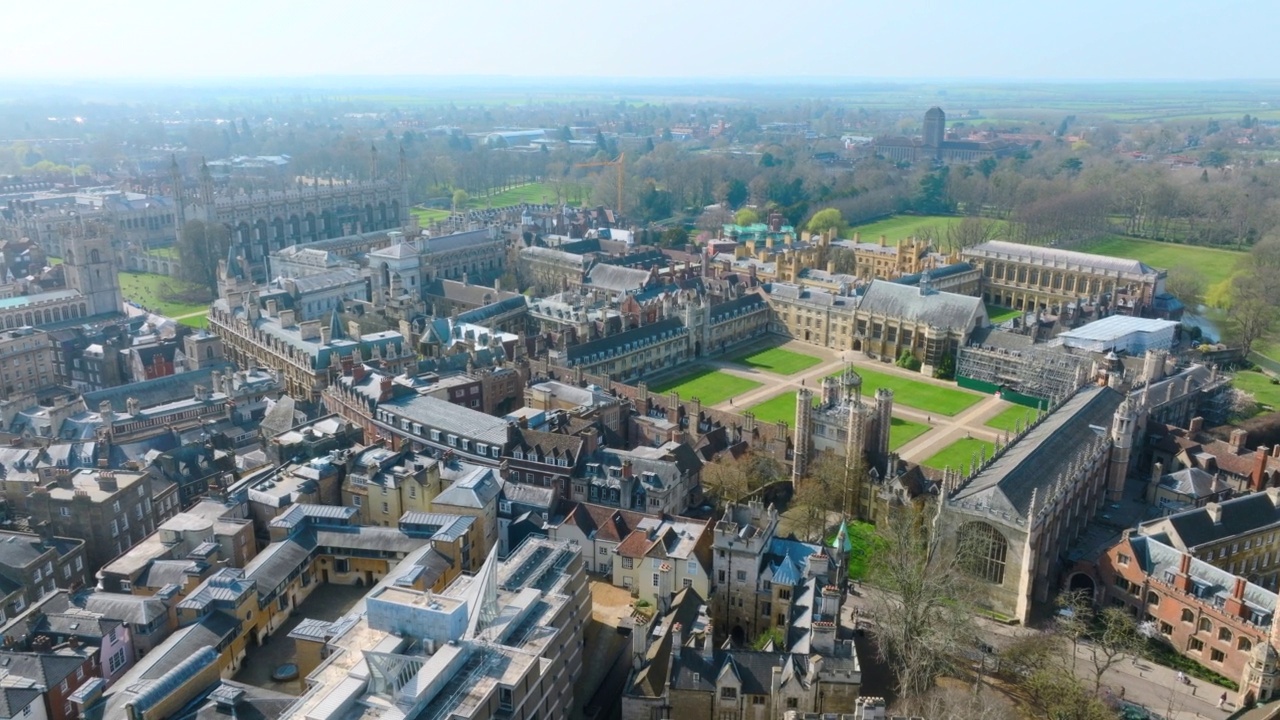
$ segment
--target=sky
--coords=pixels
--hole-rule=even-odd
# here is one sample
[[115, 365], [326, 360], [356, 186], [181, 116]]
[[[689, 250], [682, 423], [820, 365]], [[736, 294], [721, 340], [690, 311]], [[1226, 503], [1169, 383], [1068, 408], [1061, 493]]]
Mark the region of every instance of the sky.
[[0, 6], [0, 78], [157, 80], [355, 76], [756, 79], [1194, 80], [1278, 78], [1273, 35], [1280, 27], [1280, 0], [1074, 0], [1068, 3], [1039, 0], [556, 0], [230, 0], [196, 1], [6, 0]]

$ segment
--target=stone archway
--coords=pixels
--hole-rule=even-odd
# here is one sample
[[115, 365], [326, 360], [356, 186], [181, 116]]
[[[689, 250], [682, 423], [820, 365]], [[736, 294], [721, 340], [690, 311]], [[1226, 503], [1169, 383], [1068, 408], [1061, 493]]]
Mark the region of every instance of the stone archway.
[[1072, 592], [1085, 592], [1091, 600], [1095, 597], [1096, 589], [1096, 584], [1093, 578], [1085, 572], [1076, 572], [1068, 579], [1068, 590]]
[[745, 629], [740, 625], [734, 625], [730, 634], [730, 639], [735, 647], [744, 647], [746, 640]]

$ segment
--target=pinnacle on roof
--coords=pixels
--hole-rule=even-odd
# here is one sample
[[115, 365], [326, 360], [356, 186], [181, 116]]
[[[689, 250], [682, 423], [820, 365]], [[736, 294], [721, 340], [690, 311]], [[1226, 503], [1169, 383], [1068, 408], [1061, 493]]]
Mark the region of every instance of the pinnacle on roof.
[[331, 314], [330, 321], [330, 337], [331, 341], [345, 338], [345, 334], [343, 331], [342, 324], [336, 307], [334, 308]]
[[228, 277], [241, 279], [245, 279], [243, 269], [238, 261], [235, 251], [235, 247], [233, 243], [228, 249], [227, 266]]
[[841, 552], [846, 553], [851, 552], [852, 548], [846, 521], [843, 518], [836, 535], [831, 542], [831, 547]]

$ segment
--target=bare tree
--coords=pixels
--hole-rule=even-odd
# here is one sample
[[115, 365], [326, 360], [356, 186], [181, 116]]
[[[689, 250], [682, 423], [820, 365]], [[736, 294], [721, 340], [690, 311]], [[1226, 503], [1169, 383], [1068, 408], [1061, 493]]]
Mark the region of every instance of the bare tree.
[[949, 251], [959, 251], [1002, 237], [1004, 233], [1004, 224], [983, 217], [965, 217], [961, 222], [948, 225], [945, 232], [944, 247]]
[[1202, 304], [1206, 282], [1204, 276], [1198, 269], [1185, 265], [1180, 265], [1169, 269], [1167, 278], [1165, 282], [1165, 289], [1179, 300], [1187, 307], [1193, 310]]
[[939, 720], [1015, 720], [1022, 717], [1007, 697], [994, 692], [976, 693], [957, 687], [935, 687], [923, 696], [904, 702], [900, 708], [895, 707], [895, 711], [899, 710], [907, 715]]
[[1273, 292], [1275, 283], [1263, 275], [1263, 271], [1256, 268], [1252, 271], [1237, 275], [1232, 281], [1232, 298], [1226, 312], [1226, 332], [1233, 343], [1239, 346], [1246, 357], [1251, 352], [1253, 344], [1271, 330], [1277, 315]]
[[976, 645], [976, 637], [970, 604], [972, 581], [961, 569], [960, 554], [939, 553], [930, 537], [928, 519], [913, 506], [891, 508], [876, 530], [882, 547], [871, 559], [870, 582], [884, 591], [871, 596], [871, 610], [878, 626], [877, 635], [881, 654], [894, 673], [901, 694], [907, 698], [921, 697], [933, 687], [938, 676], [951, 669], [953, 660]]
[[1135, 621], [1124, 609], [1116, 607], [1107, 607], [1098, 615], [1097, 622], [1090, 635], [1090, 641], [1087, 646], [1094, 676], [1094, 685], [1093, 690], [1095, 697], [1100, 692], [1103, 674], [1127, 656], [1139, 653], [1142, 643], [1142, 639]]

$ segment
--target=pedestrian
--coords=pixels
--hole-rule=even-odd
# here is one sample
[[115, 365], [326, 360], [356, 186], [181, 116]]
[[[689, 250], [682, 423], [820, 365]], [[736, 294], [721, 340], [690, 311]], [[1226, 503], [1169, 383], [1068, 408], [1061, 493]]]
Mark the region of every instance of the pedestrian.
[[1186, 684], [1186, 678], [1183, 672], [1179, 671], [1177, 674], [1177, 682], [1180, 684]]
[[1120, 700], [1124, 700], [1126, 690], [1124, 686], [1121, 686], [1119, 690], [1119, 698]]
[[1218, 702], [1217, 707], [1221, 709], [1225, 706], [1228, 696], [1225, 690], [1221, 695]]

